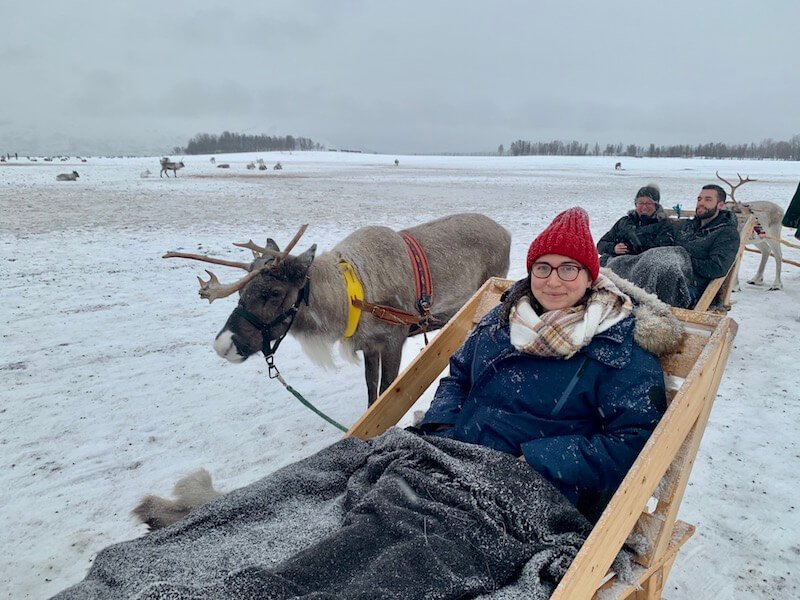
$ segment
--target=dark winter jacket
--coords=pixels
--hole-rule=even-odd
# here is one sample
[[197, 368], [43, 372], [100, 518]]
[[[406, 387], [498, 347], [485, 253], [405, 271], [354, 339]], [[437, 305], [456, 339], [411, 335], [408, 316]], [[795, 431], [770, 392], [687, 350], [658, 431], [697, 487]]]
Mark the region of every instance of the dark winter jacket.
[[740, 237], [738, 231], [738, 222], [735, 215], [727, 210], [721, 210], [717, 216], [705, 226], [701, 226], [701, 220], [696, 217], [686, 221], [676, 235], [675, 244], [681, 246], [686, 249], [691, 259], [695, 285], [701, 294], [710, 281], [726, 274], [735, 260], [740, 242]]
[[798, 228], [800, 232], [800, 183], [786, 211], [782, 220], [782, 225], [791, 228]]
[[[497, 307], [482, 320], [463, 345], [451, 358], [449, 376], [442, 379], [431, 406], [420, 426], [425, 431], [466, 442], [484, 445], [519, 456], [523, 454], [530, 466], [546, 477], [591, 520], [597, 519], [666, 409], [663, 371], [656, 357], [634, 342], [635, 318], [629, 317], [594, 338], [591, 343], [569, 360], [539, 357], [520, 352], [511, 344], [509, 326], [500, 324]], [[680, 338], [679, 327], [667, 308], [654, 297], [638, 290], [661, 306], [675, 338], [667, 343], [657, 327], [648, 326], [646, 336], [661, 345], [660, 351], [671, 350]], [[451, 428], [433, 433], [438, 424], [449, 424]]]
[[653, 216], [641, 216], [634, 210], [629, 211], [627, 215], [618, 220], [608, 232], [602, 236], [597, 244], [598, 252], [607, 259], [616, 255], [614, 248], [616, 244], [622, 242], [626, 244], [629, 250], [629, 254], [639, 254], [651, 248], [674, 245], [675, 229], [660, 205]]

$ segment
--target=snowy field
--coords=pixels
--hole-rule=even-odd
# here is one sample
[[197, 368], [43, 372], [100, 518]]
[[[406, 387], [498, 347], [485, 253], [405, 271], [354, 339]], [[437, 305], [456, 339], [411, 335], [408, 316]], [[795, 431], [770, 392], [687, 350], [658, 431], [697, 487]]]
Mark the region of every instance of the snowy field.
[[[702, 184], [715, 182], [714, 171], [735, 179], [737, 171], [759, 181], [740, 188], [738, 200], [768, 199], [786, 208], [800, 178], [799, 163], [613, 158], [379, 156], [320, 152], [226, 155], [216, 160], [230, 163], [230, 170], [215, 169], [207, 157], [188, 156], [177, 178], [158, 178], [158, 157], [39, 163], [23, 160], [0, 163], [0, 308], [2, 318], [0, 432], [0, 598], [45, 598], [82, 578], [98, 549], [145, 533], [128, 513], [145, 492], [168, 494], [177, 478], [201, 466], [209, 468], [219, 489], [232, 490], [334, 442], [341, 434], [302, 406], [268, 375], [260, 355], [239, 366], [227, 363], [214, 353], [211, 343], [235, 304], [231, 298], [210, 304], [198, 298], [196, 275], [204, 273], [200, 262], [160, 259], [165, 251], [197, 252], [243, 261], [248, 254], [230, 243], [251, 238], [260, 243], [268, 235], [285, 245], [302, 222], [311, 224], [298, 250], [317, 242], [319, 255], [360, 225], [379, 224], [399, 229], [453, 212], [483, 211], [513, 233], [511, 278], [523, 277], [525, 252], [532, 238], [563, 208], [580, 204], [588, 210], [596, 239], [633, 205], [634, 191], [650, 181], [660, 184], [664, 205], [691, 207]], [[785, 265], [782, 292], [749, 286], [735, 295], [731, 315], [741, 326], [679, 516], [699, 527], [677, 560], [665, 591], [666, 598], [800, 598], [800, 513], [796, 494], [800, 460], [800, 395], [797, 372], [800, 355], [800, 268]], [[328, 372], [310, 363], [291, 337], [280, 348], [276, 362], [288, 382], [335, 419], [351, 425], [367, 405], [362, 368], [336, 357], [338, 368]], [[414, 338], [405, 347], [404, 364], [419, 351], [423, 340]], [[755, 273], [758, 255], [744, 255], [743, 276]], [[247, 171], [244, 164], [261, 156], [270, 170]], [[81, 174], [77, 182], [56, 182], [56, 174], [76, 170]], [[225, 281], [240, 273], [220, 267], [213, 270]], [[785, 249], [785, 256], [800, 261], [800, 250]], [[770, 261], [765, 279], [771, 283], [774, 270]], [[155, 174], [144, 180], [138, 175], [147, 168]], [[270, 169], [279, 160], [283, 171]]]

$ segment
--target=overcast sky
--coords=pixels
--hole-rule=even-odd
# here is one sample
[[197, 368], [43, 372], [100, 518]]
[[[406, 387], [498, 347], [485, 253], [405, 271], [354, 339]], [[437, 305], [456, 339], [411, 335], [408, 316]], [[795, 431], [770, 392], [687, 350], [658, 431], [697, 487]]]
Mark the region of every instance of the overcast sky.
[[303, 136], [331, 147], [393, 153], [490, 151], [517, 139], [649, 144], [759, 141], [767, 137], [783, 140], [800, 133], [800, 4], [799, 0], [474, 1], [241, 0], [229, 3], [218, 1], [62, 1], [3, 2], [0, 32], [0, 151], [24, 154], [91, 153], [167, 153], [199, 133], [240, 132]]

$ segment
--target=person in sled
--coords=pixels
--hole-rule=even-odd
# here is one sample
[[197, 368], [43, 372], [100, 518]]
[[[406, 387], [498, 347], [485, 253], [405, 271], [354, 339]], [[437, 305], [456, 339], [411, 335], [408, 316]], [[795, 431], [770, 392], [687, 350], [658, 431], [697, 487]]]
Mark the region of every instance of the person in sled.
[[607, 233], [601, 237], [597, 244], [597, 248], [600, 255], [600, 264], [605, 265], [612, 257], [624, 255], [636, 255], [655, 247], [670, 246], [674, 245], [674, 229], [660, 203], [660, 191], [657, 185], [651, 183], [639, 189], [634, 199], [634, 208], [617, 221]]
[[[442, 380], [428, 413], [417, 429], [392, 429], [368, 441], [350, 437], [251, 484], [205, 503], [215, 495], [208, 475], [183, 480], [176, 487], [177, 502], [148, 496], [135, 512], [157, 532], [107, 548], [98, 554], [85, 580], [57, 595], [58, 600], [97, 598], [299, 598], [363, 600], [378, 598], [548, 598], [582, 545], [595, 521], [660, 419], [666, 407], [664, 374], [654, 353], [672, 352], [682, 337], [680, 325], [665, 304], [621, 280], [601, 274], [585, 210], [575, 207], [563, 212], [533, 241], [527, 255], [527, 277], [515, 283], [452, 357], [450, 374]], [[614, 567], [617, 573], [630, 572], [630, 557], [622, 553]]]
[[738, 223], [734, 214], [725, 208], [726, 192], [717, 184], [704, 185], [698, 194], [694, 218], [683, 220], [680, 229], [676, 232], [674, 246], [653, 248], [635, 256], [626, 255], [614, 257], [606, 263], [606, 267], [637, 286], [658, 296], [664, 302], [675, 307], [690, 308], [697, 303], [711, 280], [722, 277], [728, 272], [736, 257], [739, 245]]

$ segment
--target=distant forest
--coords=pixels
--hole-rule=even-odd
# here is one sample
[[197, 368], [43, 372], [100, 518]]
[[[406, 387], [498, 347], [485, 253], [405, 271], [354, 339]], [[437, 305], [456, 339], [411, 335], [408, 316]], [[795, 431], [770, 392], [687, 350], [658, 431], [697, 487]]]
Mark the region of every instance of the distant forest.
[[284, 136], [253, 135], [234, 133], [225, 130], [221, 135], [201, 133], [192, 137], [185, 148], [178, 147], [174, 148], [174, 153], [187, 155], [202, 154], [273, 151], [316, 150], [321, 150], [325, 148], [311, 139], [300, 137], [295, 137], [290, 135]]
[[[778, 141], [766, 139], [759, 143], [741, 144], [708, 143], [695, 145], [678, 145], [658, 146], [651, 144], [646, 147], [633, 144], [625, 146], [621, 144], [608, 144], [602, 149], [596, 142], [593, 147], [576, 141], [566, 142], [558, 140], [547, 142], [534, 142], [519, 140], [512, 143], [507, 154], [512, 156], [529, 155], [582, 156], [616, 156], [651, 157], [765, 159], [800, 161], [800, 134], [794, 136], [788, 141]], [[502, 144], [498, 149], [498, 154], [505, 154]]]

